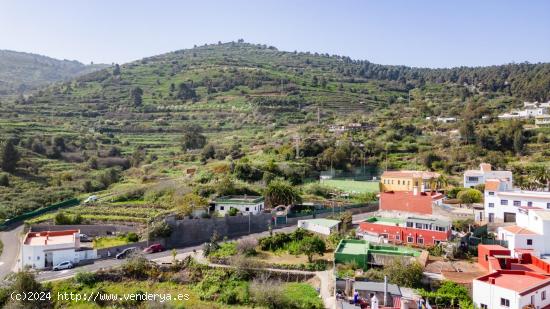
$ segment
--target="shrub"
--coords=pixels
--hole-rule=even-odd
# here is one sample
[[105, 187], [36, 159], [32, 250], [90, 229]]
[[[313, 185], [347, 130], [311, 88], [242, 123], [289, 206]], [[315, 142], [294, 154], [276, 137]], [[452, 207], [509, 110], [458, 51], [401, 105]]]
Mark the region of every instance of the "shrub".
[[230, 208], [230, 210], [228, 212], [229, 216], [236, 216], [238, 212], [238, 209], [236, 208]]
[[251, 256], [256, 254], [256, 248], [258, 244], [258, 240], [252, 237], [247, 237], [237, 241], [236, 248], [239, 253], [244, 255], [247, 256]]
[[135, 242], [139, 241], [139, 237], [135, 232], [132, 232], [128, 233], [126, 237], [129, 242]]
[[10, 184], [9, 181], [8, 175], [4, 173], [0, 174], [0, 186], [9, 187]]
[[149, 239], [165, 238], [170, 237], [171, 233], [172, 233], [172, 229], [170, 225], [163, 221], [159, 222], [153, 223], [149, 231]]
[[447, 191], [447, 198], [452, 199], [456, 199], [459, 192], [464, 190], [467, 188], [461, 187], [453, 187]]
[[98, 276], [94, 273], [90, 272], [78, 272], [75, 276], [74, 278], [76, 282], [82, 285], [89, 286], [93, 286], [96, 282], [100, 281], [99, 280]]

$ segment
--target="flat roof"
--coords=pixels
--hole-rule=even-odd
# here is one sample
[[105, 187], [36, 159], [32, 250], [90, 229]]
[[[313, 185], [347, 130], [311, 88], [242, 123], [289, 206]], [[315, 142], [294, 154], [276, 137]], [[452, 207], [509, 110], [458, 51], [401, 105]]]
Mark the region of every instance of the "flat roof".
[[359, 255], [368, 253], [368, 247], [369, 243], [366, 241], [358, 240], [360, 241], [350, 241], [342, 240], [338, 246], [337, 250], [335, 251], [338, 253], [346, 254]]
[[387, 178], [397, 177], [401, 178], [402, 177], [413, 177], [418, 178], [420, 177], [424, 179], [436, 178], [441, 177], [439, 173], [424, 171], [402, 170], [399, 171], [385, 171], [382, 175], [382, 177], [389, 177]]
[[[353, 286], [354, 290], [368, 291], [375, 292], [383, 292], [385, 291], [384, 282], [364, 281], [354, 281]], [[387, 285], [387, 292], [393, 295], [401, 296], [402, 294], [399, 286], [395, 284], [389, 283]]]
[[500, 270], [494, 273], [475, 279], [477, 280], [491, 284], [517, 292], [521, 294], [526, 293], [535, 288], [539, 288], [550, 285], [550, 278], [546, 276], [527, 271], [505, 270]]
[[317, 218], [319, 219], [314, 219], [298, 220], [301, 221], [305, 221], [317, 224], [318, 225], [322, 225], [320, 226], [331, 228], [338, 225], [341, 222], [337, 220], [326, 219], [322, 218]]
[[217, 198], [214, 202], [216, 203], [237, 204], [253, 204], [258, 203], [263, 201], [265, 199], [261, 196], [251, 196], [244, 195], [240, 196], [225, 196]]
[[408, 247], [400, 246], [372, 244], [367, 241], [363, 240], [341, 240], [335, 252], [335, 253], [355, 255], [370, 254], [402, 255], [407, 256], [414, 256], [416, 257], [420, 255], [420, 251]]
[[25, 245], [34, 246], [56, 245], [63, 244], [70, 244], [74, 245], [76, 237], [75, 234], [79, 234], [79, 230], [65, 230], [63, 231], [55, 231], [35, 232], [31, 232], [26, 235], [24, 242]]

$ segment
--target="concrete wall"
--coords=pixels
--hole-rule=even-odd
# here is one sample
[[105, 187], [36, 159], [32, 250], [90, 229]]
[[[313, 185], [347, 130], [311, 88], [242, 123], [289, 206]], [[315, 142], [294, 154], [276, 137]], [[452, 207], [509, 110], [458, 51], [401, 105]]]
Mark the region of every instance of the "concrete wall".
[[117, 233], [121, 233], [134, 232], [137, 230], [137, 226], [125, 225], [50, 225], [41, 224], [37, 225], [32, 225], [30, 228], [30, 232], [54, 231], [67, 230], [80, 230], [80, 233], [85, 234], [91, 237], [111, 235]]
[[272, 215], [268, 213], [248, 216], [227, 216], [219, 218], [191, 219], [176, 220], [172, 217], [167, 218], [167, 222], [172, 228], [172, 233], [170, 237], [166, 239], [166, 244], [168, 248], [177, 247], [184, 247], [202, 244], [209, 241], [215, 230], [220, 237], [236, 237], [253, 233], [263, 232], [268, 230], [269, 223], [272, 219]]

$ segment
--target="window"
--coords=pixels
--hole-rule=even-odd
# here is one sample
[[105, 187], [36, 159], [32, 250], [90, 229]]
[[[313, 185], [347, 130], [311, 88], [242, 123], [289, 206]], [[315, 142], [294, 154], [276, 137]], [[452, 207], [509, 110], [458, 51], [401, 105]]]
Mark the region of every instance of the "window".
[[423, 238], [419, 237], [417, 240], [418, 245], [419, 244], [423, 244], [424, 242]]
[[412, 228], [413, 226], [413, 222], [407, 222], [406, 225], [407, 227]]
[[468, 177], [468, 181], [471, 182], [478, 182], [479, 180], [479, 178], [477, 177]]
[[509, 299], [501, 298], [500, 301], [501, 306], [508, 307], [510, 306], [510, 302]]
[[489, 202], [488, 207], [493, 208], [494, 207], [494, 203], [490, 203]]
[[541, 294], [541, 300], [546, 300], [546, 291], [542, 291]]
[[521, 201], [513, 201], [513, 206], [517, 206], [517, 207], [521, 206]]
[[400, 235], [396, 235], [395, 238], [396, 240], [400, 240]]
[[532, 239], [528, 239], [526, 240], [527, 244], [528, 245], [532, 245], [533, 244], [533, 240]]
[[417, 229], [422, 229], [423, 224], [419, 223], [416, 223], [415, 226]]
[[480, 304], [481, 308], [482, 309], [488, 309], [488, 306], [485, 304]]
[[399, 179], [398, 181], [398, 185], [400, 185], [401, 184]]
[[501, 200], [500, 204], [503, 205], [508, 205], [508, 200]]
[[528, 207], [532, 207], [533, 203], [530, 201], [528, 201], [527, 204]]
[[547, 209], [550, 209], [550, 203], [547, 203], [546, 207], [547, 205]]
[[490, 191], [489, 190], [488, 195], [493, 196], [494, 196], [494, 193], [496, 192]]
[[414, 238], [412, 236], [408, 236], [407, 238], [407, 242], [409, 243], [413, 243], [414, 242]]
[[220, 210], [224, 210], [224, 206], [220, 206]]
[[246, 206], [245, 211], [249, 211], [249, 207], [247, 207]]
[[436, 225], [436, 230], [439, 231], [446, 231], [446, 228], [445, 227], [437, 226]]

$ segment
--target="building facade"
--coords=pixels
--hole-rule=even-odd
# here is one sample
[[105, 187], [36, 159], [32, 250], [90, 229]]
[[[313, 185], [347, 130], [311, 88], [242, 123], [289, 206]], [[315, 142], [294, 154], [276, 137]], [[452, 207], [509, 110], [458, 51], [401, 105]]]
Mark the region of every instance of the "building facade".
[[508, 247], [511, 251], [515, 251], [517, 249], [527, 249], [532, 250], [534, 255], [541, 256], [550, 255], [550, 210], [546, 210], [533, 208], [520, 208], [517, 213], [516, 220], [517, 225], [501, 227], [498, 228], [497, 235], [498, 239], [507, 241]]
[[451, 223], [447, 221], [430, 218], [407, 217], [406, 219], [392, 218], [371, 217], [365, 221], [360, 223], [357, 233], [367, 240], [374, 240], [373, 237], [381, 242], [397, 244], [404, 244], [423, 247], [430, 247], [449, 240], [451, 236]]
[[51, 267], [63, 262], [68, 261], [74, 264], [78, 264], [81, 260], [96, 259], [96, 251], [85, 248], [81, 248], [80, 243], [80, 235], [78, 230], [65, 230], [62, 231], [31, 232], [27, 233], [21, 246], [21, 250], [20, 265], [21, 269], [28, 267], [35, 269], [42, 269]]
[[473, 301], [476, 308], [484, 309], [495, 308], [501, 308], [520, 309], [525, 308], [530, 305], [535, 306], [532, 308], [547, 308], [550, 304], [550, 277], [533, 272], [517, 270], [500, 270], [491, 274], [478, 278], [473, 281]]
[[328, 236], [329, 234], [338, 232], [339, 228], [340, 221], [336, 220], [324, 219], [318, 219], [298, 220], [297, 226], [306, 230]]
[[515, 190], [509, 187], [506, 182], [496, 179], [490, 179], [486, 181], [484, 197], [484, 207], [486, 220], [489, 222], [516, 222], [516, 217], [521, 207], [532, 208], [550, 209], [550, 192]]
[[492, 166], [487, 163], [481, 163], [479, 170], [465, 170], [463, 178], [463, 183], [465, 188], [473, 188], [478, 185], [485, 184], [485, 180], [490, 179], [499, 179], [505, 182], [509, 188], [513, 188], [513, 176], [511, 171], [496, 171], [492, 170]]
[[437, 184], [436, 180], [440, 177], [440, 174], [434, 172], [422, 171], [385, 171], [381, 176], [381, 192], [394, 191], [413, 191], [415, 187], [422, 192], [432, 190], [432, 185], [436, 185], [433, 189], [437, 189]]
[[261, 213], [264, 209], [264, 198], [260, 196], [226, 196], [218, 198], [214, 202], [215, 206], [215, 211], [224, 216], [229, 212], [231, 208], [237, 209], [237, 211], [243, 214], [256, 214]]

